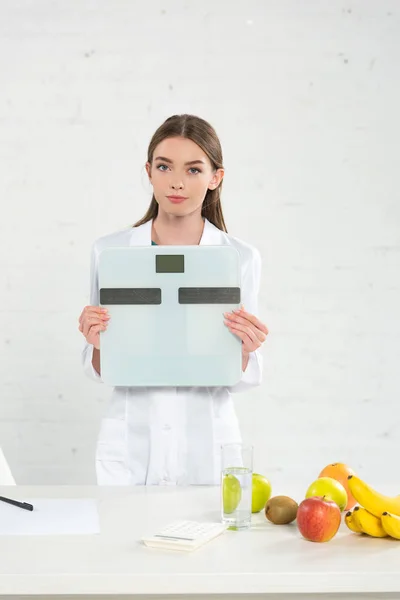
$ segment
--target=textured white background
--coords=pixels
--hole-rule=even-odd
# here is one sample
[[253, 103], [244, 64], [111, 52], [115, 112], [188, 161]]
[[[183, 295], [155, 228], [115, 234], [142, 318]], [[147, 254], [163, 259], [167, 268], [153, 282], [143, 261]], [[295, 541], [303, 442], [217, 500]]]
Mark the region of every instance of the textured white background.
[[0, 443], [18, 483], [94, 483], [94, 447], [100, 419], [111, 390], [84, 377], [80, 363], [83, 338], [77, 328], [79, 314], [88, 301], [90, 246], [94, 239], [131, 224], [144, 214], [152, 193], [144, 169], [147, 145], [155, 129], [170, 115], [189, 111], [213, 123], [222, 141], [226, 171], [223, 205], [229, 232], [259, 247], [264, 262], [259, 313], [271, 330], [264, 348], [265, 373], [262, 387], [235, 398], [245, 440], [255, 444], [255, 468], [271, 477], [303, 478], [307, 485], [327, 462], [346, 461], [372, 482], [390, 477], [400, 449], [399, 367], [400, 349], [400, 208], [398, 187], [400, 123], [400, 3], [395, 0], [331, 0], [165, 1], [104, 0], [100, 1], [0, 0]]

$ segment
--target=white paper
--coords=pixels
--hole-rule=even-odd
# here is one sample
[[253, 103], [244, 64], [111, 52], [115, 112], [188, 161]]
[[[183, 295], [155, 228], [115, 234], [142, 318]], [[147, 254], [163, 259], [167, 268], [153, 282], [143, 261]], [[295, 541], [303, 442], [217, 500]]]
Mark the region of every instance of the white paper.
[[35, 508], [32, 512], [0, 501], [0, 535], [74, 535], [95, 534], [100, 532], [99, 520], [96, 499], [56, 499], [36, 498], [31, 499], [23, 497], [17, 500], [30, 503]]

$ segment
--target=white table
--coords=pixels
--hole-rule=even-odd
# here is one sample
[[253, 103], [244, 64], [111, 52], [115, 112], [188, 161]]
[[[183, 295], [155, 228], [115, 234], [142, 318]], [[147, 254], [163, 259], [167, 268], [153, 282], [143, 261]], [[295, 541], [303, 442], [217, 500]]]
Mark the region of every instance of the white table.
[[[25, 498], [98, 498], [101, 532], [97, 535], [65, 536], [0, 536], [0, 598], [40, 597], [85, 599], [98, 597], [118, 599], [175, 597], [215, 600], [225, 594], [225, 598], [254, 599], [258, 595], [269, 599], [310, 598], [325, 598], [328, 592], [333, 593], [329, 598], [372, 598], [377, 600], [400, 597], [400, 541], [362, 537], [350, 533], [344, 525], [332, 541], [322, 544], [307, 542], [300, 535], [295, 524], [287, 526], [275, 526], [266, 521], [262, 513], [254, 516], [251, 530], [240, 532], [228, 531], [191, 554], [148, 548], [139, 542], [141, 535], [153, 531], [175, 519], [219, 519], [219, 490], [215, 487], [176, 488], [172, 487], [30, 487], [14, 486], [11, 495], [21, 500]], [[0, 494], [10, 495], [11, 488], [1, 487]], [[395, 491], [379, 488], [386, 493]]]

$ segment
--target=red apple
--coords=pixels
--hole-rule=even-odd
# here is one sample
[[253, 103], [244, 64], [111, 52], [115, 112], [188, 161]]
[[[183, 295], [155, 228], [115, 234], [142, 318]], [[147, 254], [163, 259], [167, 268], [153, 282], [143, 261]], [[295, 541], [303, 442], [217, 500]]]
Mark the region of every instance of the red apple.
[[341, 522], [341, 512], [336, 502], [325, 500], [321, 497], [311, 497], [302, 501], [298, 507], [297, 516], [297, 525], [300, 532], [305, 539], [316, 542], [324, 542], [328, 541], [334, 537], [338, 530]]

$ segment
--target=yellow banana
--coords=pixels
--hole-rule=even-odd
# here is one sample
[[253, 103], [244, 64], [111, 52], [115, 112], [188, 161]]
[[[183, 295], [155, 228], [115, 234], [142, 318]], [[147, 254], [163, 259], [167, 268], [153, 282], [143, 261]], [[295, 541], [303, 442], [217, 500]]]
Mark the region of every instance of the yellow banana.
[[355, 506], [353, 513], [353, 518], [355, 525], [359, 527], [363, 533], [365, 533], [373, 537], [385, 537], [388, 535], [383, 528], [380, 518], [368, 512], [365, 508], [360, 506]]
[[352, 532], [359, 533], [363, 533], [362, 529], [357, 525], [354, 519], [352, 511], [348, 511], [345, 515], [344, 521], [347, 526]]
[[348, 485], [351, 493], [357, 502], [370, 513], [380, 518], [383, 512], [387, 511], [396, 516], [400, 516], [400, 497], [385, 496], [376, 491], [370, 486], [358, 477], [354, 475], [348, 475]]
[[400, 540], [400, 518], [385, 511], [382, 515], [381, 518], [382, 525], [387, 534], [391, 537]]

